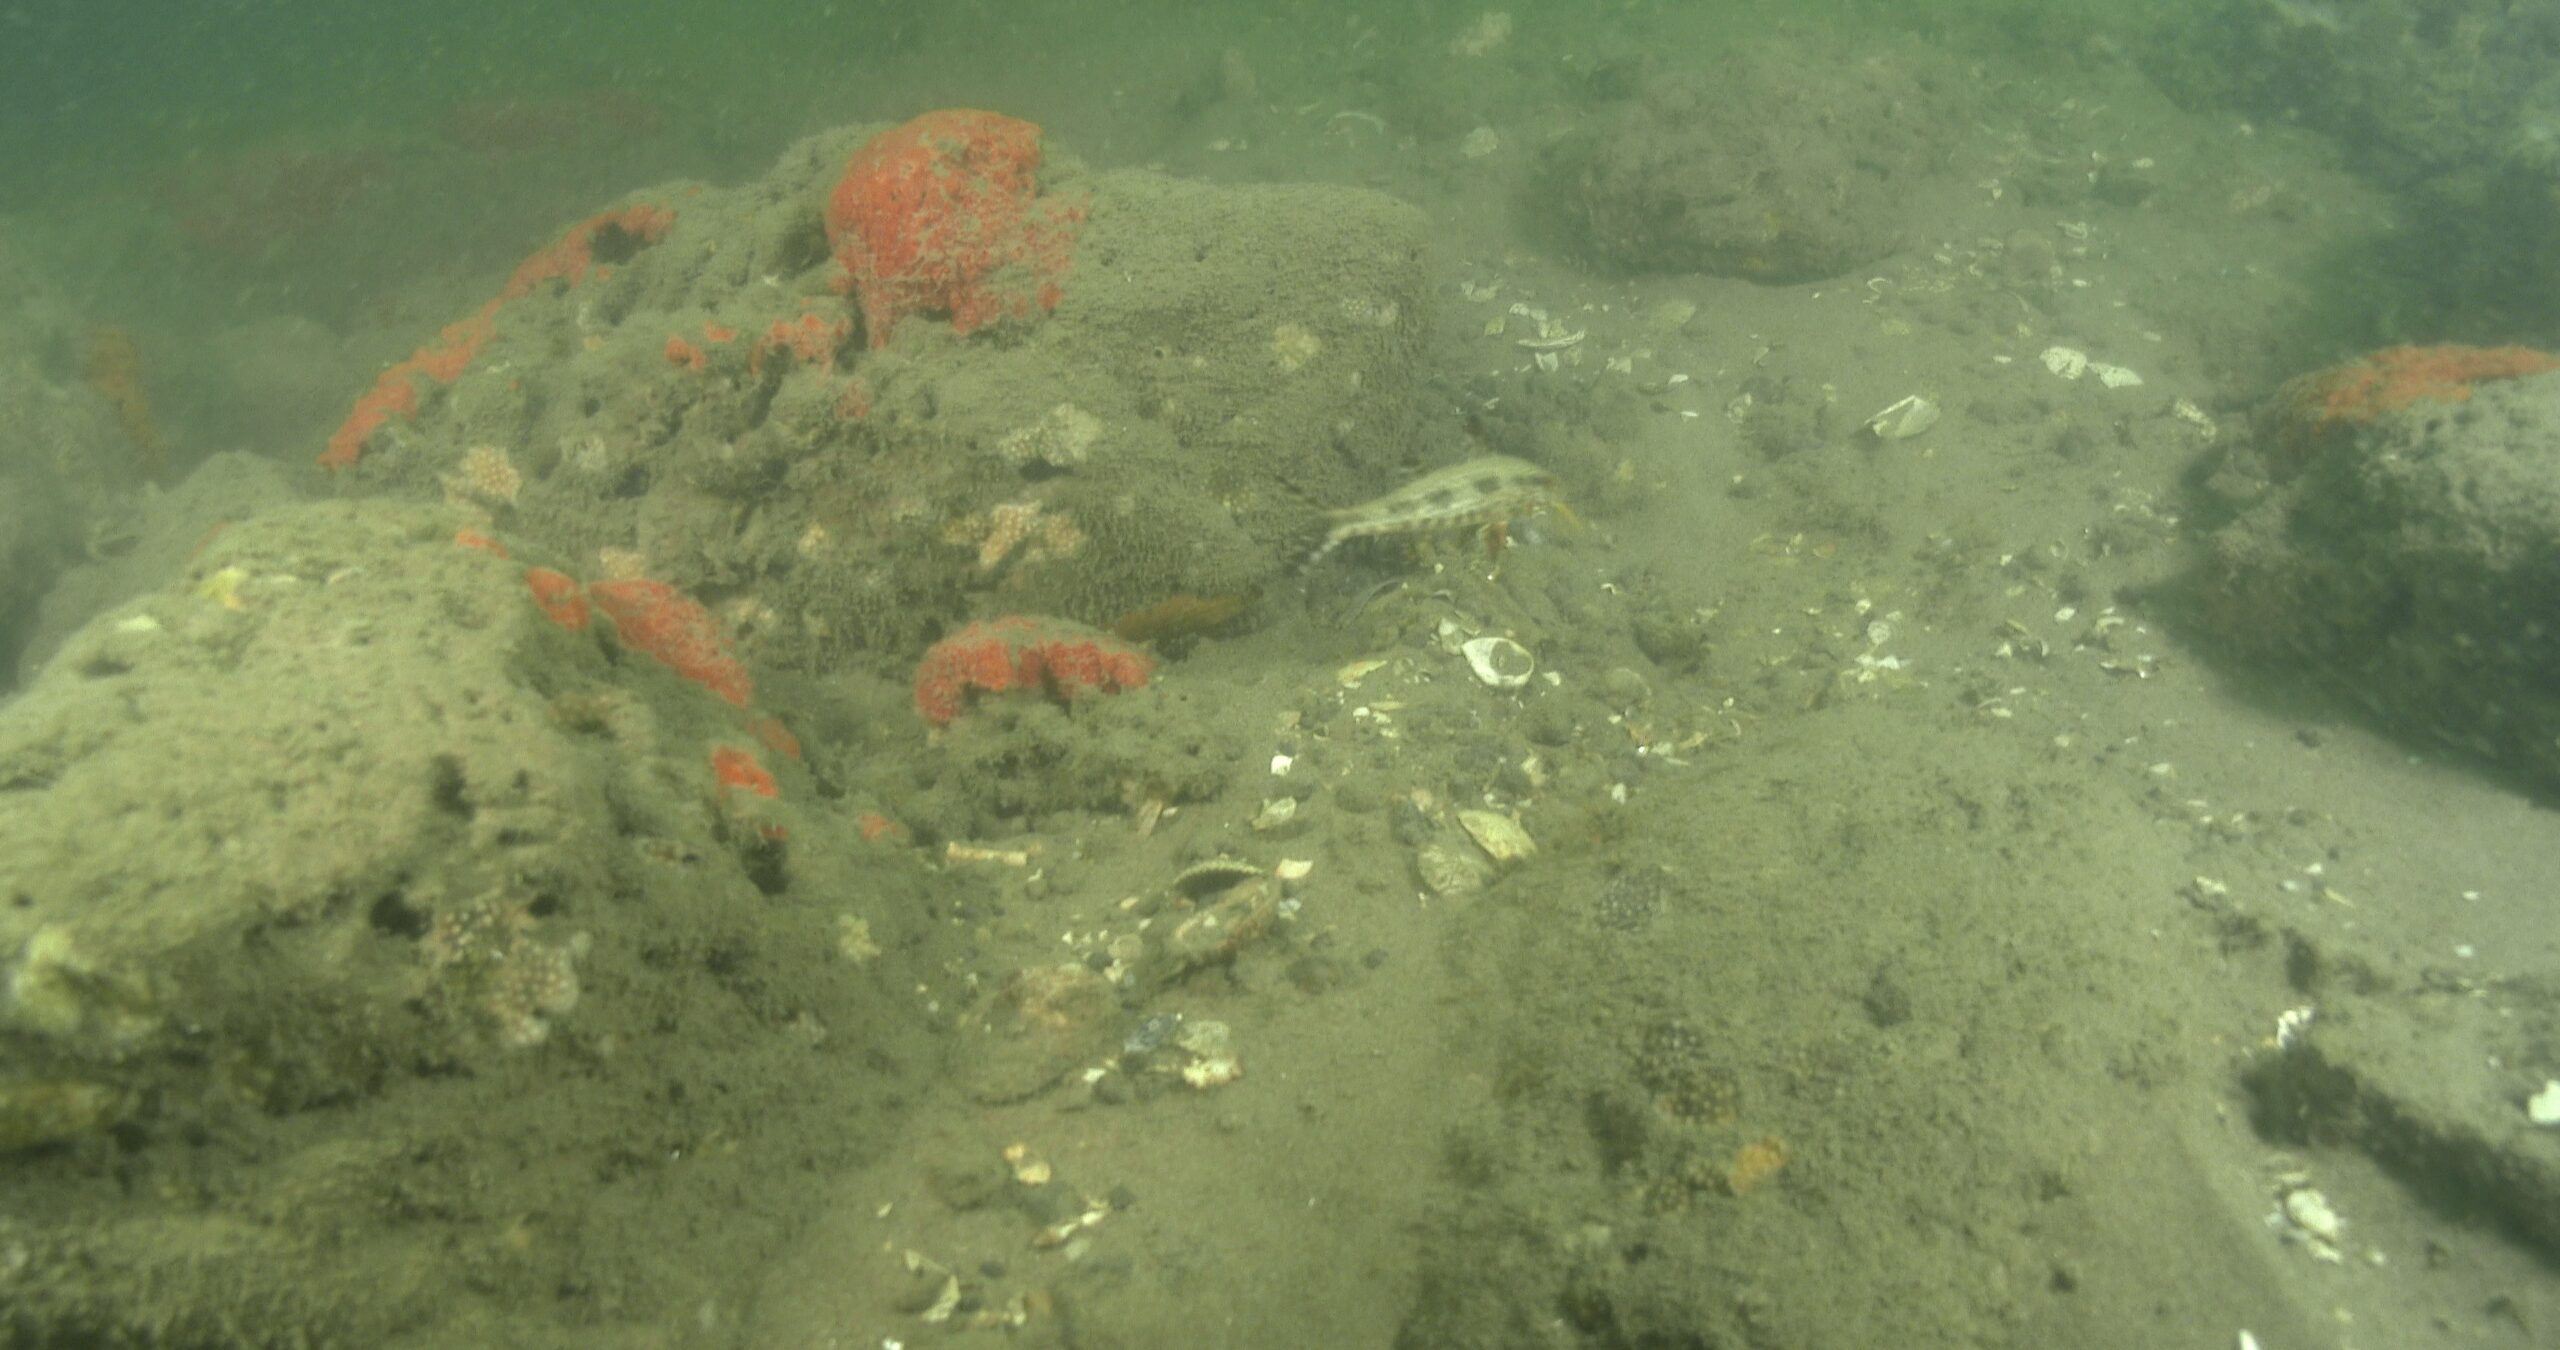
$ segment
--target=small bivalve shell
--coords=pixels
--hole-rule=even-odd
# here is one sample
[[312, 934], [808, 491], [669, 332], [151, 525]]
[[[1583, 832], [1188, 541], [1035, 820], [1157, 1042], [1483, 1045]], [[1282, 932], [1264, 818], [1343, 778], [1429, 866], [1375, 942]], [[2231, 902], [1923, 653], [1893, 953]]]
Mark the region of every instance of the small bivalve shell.
[[1934, 426], [1940, 418], [1940, 409], [1932, 400], [1917, 394], [1907, 396], [1880, 410], [1865, 421], [1865, 428], [1879, 440], [1900, 440], [1916, 437]]
[[1256, 864], [1227, 856], [1220, 856], [1194, 863], [1177, 874], [1170, 887], [1173, 893], [1185, 899], [1202, 901], [1264, 875], [1266, 870]]
[[1525, 686], [1535, 670], [1535, 659], [1527, 649], [1507, 638], [1489, 636], [1472, 639], [1462, 644], [1460, 649], [1477, 678], [1486, 685], [1501, 689], [1515, 689]]
[[2086, 353], [2073, 348], [2058, 345], [2047, 348], [2041, 353], [2040, 360], [2049, 372], [2064, 379], [2077, 380], [2089, 371], [2090, 361]]
[[1462, 851], [1465, 847], [1434, 842], [1422, 846], [1417, 852], [1415, 862], [1417, 874], [1427, 890], [1438, 897], [1453, 898], [1470, 894], [1482, 888], [1488, 877], [1489, 867], [1472, 851]]
[[1498, 863], [1508, 864], [1534, 855], [1537, 850], [1534, 842], [1515, 819], [1505, 814], [1488, 810], [1461, 810], [1457, 814], [1460, 825], [1485, 853]]

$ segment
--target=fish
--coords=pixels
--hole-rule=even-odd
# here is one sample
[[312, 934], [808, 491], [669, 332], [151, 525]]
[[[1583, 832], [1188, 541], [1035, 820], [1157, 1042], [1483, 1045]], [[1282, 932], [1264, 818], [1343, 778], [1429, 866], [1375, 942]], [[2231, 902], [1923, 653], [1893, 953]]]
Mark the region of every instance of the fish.
[[1419, 534], [1447, 528], [1501, 524], [1545, 509], [1565, 512], [1554, 475], [1534, 464], [1504, 455], [1472, 459], [1427, 473], [1398, 489], [1358, 505], [1327, 513], [1325, 536], [1306, 560], [1311, 565], [1353, 539]]

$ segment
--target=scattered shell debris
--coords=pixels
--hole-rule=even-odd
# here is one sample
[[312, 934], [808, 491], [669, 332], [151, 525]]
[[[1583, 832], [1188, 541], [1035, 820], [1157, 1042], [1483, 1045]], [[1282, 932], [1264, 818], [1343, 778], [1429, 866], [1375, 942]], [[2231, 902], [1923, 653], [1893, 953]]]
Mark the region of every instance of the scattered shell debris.
[[2282, 1241], [2303, 1246], [2315, 1259], [2330, 1263], [2342, 1263], [2343, 1220], [2322, 1192], [2309, 1184], [2307, 1176], [2293, 1172], [2279, 1179], [2277, 1206], [2267, 1219], [2268, 1226]]
[[[1567, 328], [1562, 321], [1552, 318], [1543, 308], [1516, 301], [1508, 310], [1506, 315], [1527, 320], [1536, 327], [1535, 336], [1516, 338], [1516, 345], [1532, 354], [1536, 368], [1545, 372], [1557, 371], [1564, 355], [1585, 341], [1588, 335], [1586, 330]], [[1486, 324], [1486, 335], [1499, 336], [1507, 331], [1507, 316], [1497, 316]]]
[[1005, 1146], [1001, 1155], [1018, 1183], [1030, 1187], [1046, 1186], [1053, 1178], [1054, 1174], [1049, 1163], [1034, 1153], [1026, 1143], [1016, 1142]]
[[1338, 669], [1335, 676], [1337, 682], [1346, 688], [1356, 688], [1365, 677], [1389, 664], [1385, 659], [1359, 659], [1348, 663]]
[[1435, 841], [1423, 845], [1417, 850], [1415, 860], [1416, 873], [1427, 892], [1440, 897], [1453, 898], [1468, 895], [1482, 888], [1490, 876], [1490, 871], [1480, 852], [1457, 845]]
[[1107, 1201], [1088, 1200], [1086, 1208], [1079, 1214], [1046, 1226], [1035, 1233], [1031, 1245], [1039, 1250], [1063, 1246], [1079, 1234], [1097, 1225], [1113, 1211]]
[[1232, 1031], [1225, 1022], [1203, 1019], [1195, 1021], [1186, 1021], [1174, 1039], [1174, 1044], [1193, 1058], [1180, 1069], [1181, 1079], [1192, 1088], [1204, 1090], [1232, 1083], [1241, 1077], [1241, 1068], [1234, 1054]]
[[[1581, 344], [1587, 338], [1587, 330], [1571, 330], [1555, 332], [1543, 331], [1539, 337], [1518, 339], [1516, 343], [1521, 348], [1535, 352], [1547, 353], [1565, 350]], [[1542, 324], [1542, 330], [1547, 326]]]
[[917, 1313], [920, 1321], [937, 1324], [949, 1320], [958, 1307], [962, 1294], [959, 1278], [948, 1267], [912, 1249], [903, 1252], [904, 1267], [909, 1273], [929, 1281], [937, 1290]]
[[2078, 349], [2058, 345], [2046, 348], [2039, 357], [2048, 372], [2068, 380], [2075, 380], [2094, 375], [2105, 388], [2118, 388], [2140, 386], [2145, 382], [2139, 374], [2128, 368], [2094, 360]]

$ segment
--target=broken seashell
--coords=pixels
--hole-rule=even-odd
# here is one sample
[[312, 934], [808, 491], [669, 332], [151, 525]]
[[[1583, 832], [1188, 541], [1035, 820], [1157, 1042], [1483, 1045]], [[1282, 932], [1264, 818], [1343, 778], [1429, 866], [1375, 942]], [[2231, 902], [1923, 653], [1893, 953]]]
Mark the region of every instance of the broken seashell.
[[2040, 359], [2048, 372], [2066, 379], [2077, 380], [2087, 373], [2090, 364], [2087, 354], [2078, 350], [2058, 345], [2045, 349]]
[[1034, 1154], [1026, 1143], [1016, 1142], [1002, 1149], [1002, 1156], [1018, 1182], [1029, 1187], [1045, 1186], [1053, 1178], [1053, 1170], [1048, 1162]]
[[1335, 674], [1336, 681], [1345, 687], [1356, 687], [1363, 678], [1388, 664], [1384, 659], [1363, 659], [1344, 664]]
[[1511, 863], [1534, 855], [1538, 849], [1517, 820], [1508, 815], [1490, 810], [1460, 810], [1457, 814], [1460, 825], [1485, 853], [1498, 863]]
[[2126, 367], [2093, 361], [2089, 363], [2088, 370], [2097, 377], [2103, 386], [2110, 389], [2140, 386], [2145, 382], [2138, 373]]
[[1880, 440], [1900, 440], [1918, 436], [1936, 424], [1940, 416], [1940, 410], [1934, 402], [1922, 395], [1908, 395], [1877, 412], [1864, 422], [1866, 429]]
[[1178, 1073], [1186, 1084], [1196, 1089], [1205, 1090], [1234, 1082], [1241, 1077], [1241, 1069], [1237, 1060], [1228, 1054], [1198, 1058], [1184, 1065]]
[[1417, 875], [1426, 889], [1433, 894], [1444, 897], [1464, 896], [1481, 889], [1488, 877], [1489, 867], [1471, 852], [1461, 852], [1462, 847], [1434, 842], [1423, 846], [1417, 852], [1415, 862]]
[[1516, 689], [1525, 685], [1535, 670], [1535, 660], [1531, 653], [1515, 641], [1501, 637], [1478, 637], [1461, 644], [1460, 649], [1477, 678], [1486, 685], [1502, 689]]
[[1197, 862], [1185, 868], [1174, 878], [1170, 888], [1177, 896], [1197, 902], [1264, 875], [1264, 869], [1255, 864], [1236, 858], [1221, 856]]

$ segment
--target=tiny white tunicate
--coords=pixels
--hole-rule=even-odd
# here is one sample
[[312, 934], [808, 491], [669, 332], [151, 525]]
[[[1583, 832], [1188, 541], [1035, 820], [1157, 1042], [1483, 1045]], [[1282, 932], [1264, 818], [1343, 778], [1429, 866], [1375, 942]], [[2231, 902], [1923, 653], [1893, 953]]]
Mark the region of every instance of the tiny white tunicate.
[[2560, 1079], [2546, 1081], [2542, 1088], [2527, 1101], [2528, 1120], [2537, 1127], [2560, 1127]]

